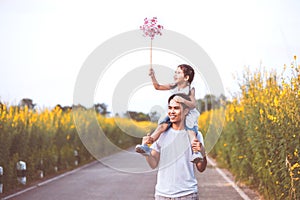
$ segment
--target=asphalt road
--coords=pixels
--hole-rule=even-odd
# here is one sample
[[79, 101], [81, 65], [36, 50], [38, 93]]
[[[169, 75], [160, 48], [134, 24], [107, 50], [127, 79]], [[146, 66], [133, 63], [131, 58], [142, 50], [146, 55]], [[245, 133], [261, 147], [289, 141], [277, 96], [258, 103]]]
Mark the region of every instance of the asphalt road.
[[[144, 158], [140, 155], [137, 156], [136, 153], [124, 151], [111, 156], [107, 157], [100, 162], [94, 162], [83, 167], [62, 175], [56, 178], [50, 179], [28, 188], [18, 193], [6, 197], [3, 199], [18, 200], [109, 200], [144, 200], [153, 199], [156, 179], [156, 171], [151, 170], [147, 165]], [[211, 200], [225, 199], [236, 200], [259, 199], [254, 192], [246, 188], [240, 189], [232, 180], [229, 173], [216, 167], [214, 163], [210, 160], [208, 167], [204, 173], [197, 172], [197, 176], [199, 188], [200, 199]]]

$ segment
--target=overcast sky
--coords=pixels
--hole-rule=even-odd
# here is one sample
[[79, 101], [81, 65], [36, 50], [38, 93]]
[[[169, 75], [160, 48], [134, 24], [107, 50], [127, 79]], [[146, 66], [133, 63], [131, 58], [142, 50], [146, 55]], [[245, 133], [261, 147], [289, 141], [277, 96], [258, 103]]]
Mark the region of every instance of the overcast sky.
[[[81, 1], [62, 0], [58, 1], [48, 0], [1, 0], [0, 5], [0, 101], [16, 104], [23, 98], [30, 98], [40, 107], [52, 107], [57, 104], [66, 105], [72, 105], [74, 88], [77, 76], [85, 60], [102, 43], [119, 34], [139, 28], [143, 23], [143, 18], [156, 16], [161, 24], [167, 29], [184, 35], [194, 41], [203, 48], [214, 63], [221, 77], [227, 96], [237, 90], [237, 81], [232, 76], [243, 71], [244, 65], [254, 70], [261, 65], [271, 69], [281, 70], [284, 64], [290, 64], [294, 55], [300, 56], [300, 2], [295, 0], [275, 1], [244, 1], [236, 0], [218, 1], [214, 0], [210, 1], [192, 0], [187, 1], [163, 0], [143, 1], [139, 0]], [[165, 94], [156, 91], [151, 87], [142, 87], [133, 93], [129, 106], [130, 110], [142, 111], [146, 113], [155, 105], [165, 101]], [[126, 66], [124, 69], [115, 71], [112, 75], [107, 72], [106, 77], [114, 77], [111, 83], [106, 80], [99, 80], [100, 86], [106, 95], [99, 96], [95, 90], [95, 103], [105, 103], [110, 106], [114, 85], [126, 72]], [[117, 60], [114, 67], [122, 67], [120, 63], [127, 62], [132, 66], [138, 66], [149, 62], [148, 58], [143, 61], [137, 59], [138, 55], [130, 56]], [[167, 55], [161, 56], [157, 52], [155, 61], [158, 65], [163, 61], [175, 69], [182, 61], [175, 56], [166, 59]], [[197, 98], [203, 97], [205, 89], [197, 89]], [[201, 77], [197, 77], [196, 84], [201, 82]], [[107, 83], [105, 88], [100, 81]], [[151, 102], [148, 97], [152, 97]]]

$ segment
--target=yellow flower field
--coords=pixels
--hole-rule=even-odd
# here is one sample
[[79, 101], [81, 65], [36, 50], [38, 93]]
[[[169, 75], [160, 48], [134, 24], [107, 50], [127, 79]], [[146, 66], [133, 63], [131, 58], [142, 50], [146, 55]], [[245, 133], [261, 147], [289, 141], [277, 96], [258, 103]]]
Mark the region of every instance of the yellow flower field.
[[[282, 74], [278, 75], [274, 72], [245, 72], [244, 77], [244, 81], [241, 85], [241, 93], [240, 97], [235, 97], [226, 107], [225, 124], [221, 136], [216, 145], [210, 154], [216, 157], [219, 162], [224, 166], [229, 168], [235, 175], [237, 180], [241, 180], [257, 188], [263, 194], [266, 199], [300, 199], [300, 160], [299, 155], [300, 143], [300, 66], [292, 65], [289, 71], [285, 70]], [[199, 121], [199, 126], [205, 134], [208, 126], [216, 126], [215, 121], [209, 120], [209, 116], [219, 111], [216, 110], [201, 114]]]
[[[58, 107], [51, 110], [47, 109], [41, 110], [32, 110], [25, 107], [10, 106], [5, 104], [0, 104], [0, 166], [3, 166], [4, 175], [1, 180], [4, 185], [4, 193], [22, 185], [17, 181], [16, 163], [21, 160], [27, 163], [27, 182], [40, 178], [41, 170], [45, 176], [68, 170], [95, 159], [83, 144], [78, 131], [82, 134], [88, 137], [93, 137], [97, 132], [97, 127], [101, 127], [106, 136], [113, 143], [121, 149], [125, 149], [139, 143], [141, 137], [157, 125], [150, 122], [133, 122], [132, 120], [123, 118], [107, 118], [97, 113], [92, 109], [83, 110], [79, 113], [68, 111], [64, 111]], [[114, 149], [106, 145], [103, 139], [93, 142], [100, 155], [103, 156], [113, 153]], [[135, 134], [133, 138], [118, 127], [126, 127], [126, 131]], [[80, 124], [74, 124], [74, 117], [76, 117]]]

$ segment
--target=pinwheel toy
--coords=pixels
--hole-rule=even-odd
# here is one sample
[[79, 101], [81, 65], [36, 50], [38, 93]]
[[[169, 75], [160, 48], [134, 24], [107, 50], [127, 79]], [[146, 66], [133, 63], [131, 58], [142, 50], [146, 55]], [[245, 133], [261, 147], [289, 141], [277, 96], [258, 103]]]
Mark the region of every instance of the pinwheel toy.
[[162, 25], [157, 24], [157, 17], [153, 17], [152, 19], [145, 18], [144, 20], [144, 24], [139, 28], [143, 31], [143, 36], [146, 37], [150, 37], [151, 41], [150, 39], [150, 68], [152, 68], [152, 42], [156, 35], [162, 35], [162, 31], [163, 27]]

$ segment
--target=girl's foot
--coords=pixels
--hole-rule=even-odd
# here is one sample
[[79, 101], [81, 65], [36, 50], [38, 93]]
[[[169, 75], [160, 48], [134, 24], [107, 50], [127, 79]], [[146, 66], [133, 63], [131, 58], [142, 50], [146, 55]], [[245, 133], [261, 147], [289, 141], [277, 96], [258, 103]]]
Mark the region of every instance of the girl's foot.
[[191, 157], [191, 162], [195, 163], [199, 163], [198, 162], [203, 160], [203, 157], [201, 153], [199, 152], [193, 152], [192, 159]]
[[146, 144], [139, 144], [135, 147], [135, 151], [138, 153], [140, 153], [145, 156], [149, 156], [151, 152], [151, 148]]

